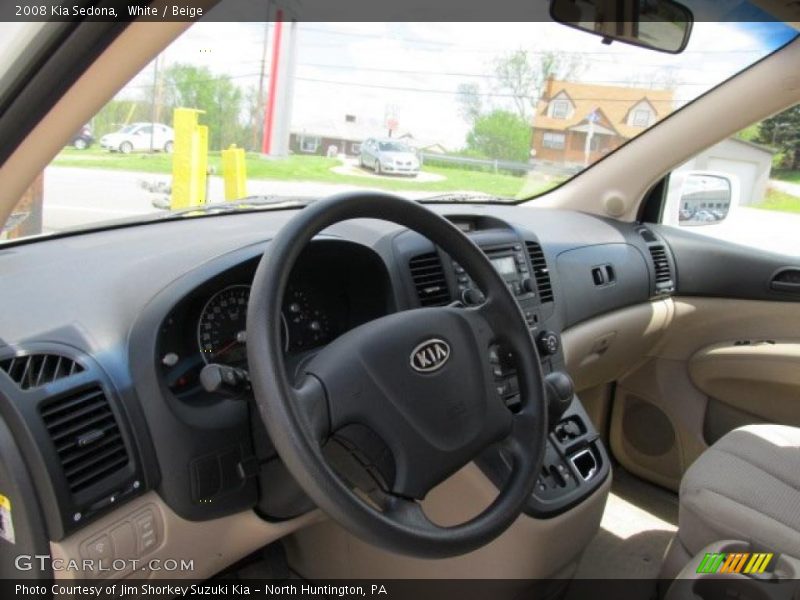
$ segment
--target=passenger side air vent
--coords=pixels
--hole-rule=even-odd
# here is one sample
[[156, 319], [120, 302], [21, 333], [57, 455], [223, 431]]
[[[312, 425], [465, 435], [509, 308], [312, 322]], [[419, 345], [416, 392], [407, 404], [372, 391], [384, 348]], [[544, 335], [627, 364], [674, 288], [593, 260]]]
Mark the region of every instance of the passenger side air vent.
[[645, 227], [640, 227], [638, 231], [641, 237], [648, 243], [654, 243], [658, 241], [658, 239], [653, 232]]
[[535, 280], [541, 303], [554, 302], [554, 296], [549, 271], [544, 254], [539, 243], [529, 241], [525, 243], [532, 265]]
[[672, 288], [673, 284], [672, 275], [669, 261], [667, 257], [666, 250], [663, 245], [651, 245], [648, 248], [652, 258], [655, 274], [655, 279], [657, 291], [663, 291], [663, 288]]
[[103, 390], [99, 387], [92, 387], [43, 405], [40, 411], [43, 421], [53, 443], [70, 491], [77, 493], [113, 474], [128, 464], [129, 458], [119, 426]]
[[29, 390], [81, 372], [85, 369], [77, 362], [67, 357], [56, 354], [32, 354], [7, 358], [0, 361], [0, 369], [6, 373], [17, 385], [21, 390]]
[[452, 301], [440, 258], [436, 252], [432, 252], [416, 256], [409, 261], [409, 267], [416, 290], [420, 305], [424, 307], [437, 306], [444, 306]]

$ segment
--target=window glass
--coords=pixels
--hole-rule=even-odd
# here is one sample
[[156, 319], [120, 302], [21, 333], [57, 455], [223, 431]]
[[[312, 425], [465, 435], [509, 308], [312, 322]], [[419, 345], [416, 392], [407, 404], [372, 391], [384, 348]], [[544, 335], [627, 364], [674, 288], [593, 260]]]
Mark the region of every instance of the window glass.
[[[115, 95], [91, 118], [86, 132], [69, 140], [33, 186], [0, 232], [0, 240], [103, 226], [111, 221], [160, 219], [201, 205], [247, 198], [241, 207], [252, 207], [254, 198], [322, 198], [344, 189], [384, 190], [422, 201], [452, 193], [467, 201], [482, 201], [488, 195], [508, 203], [530, 200], [571, 179], [685, 105], [794, 38], [797, 31], [781, 23], [696, 22], [687, 49], [680, 54], [664, 54], [625, 44], [604, 45], [599, 37], [552, 22], [485, 23], [309, 22], [262, 23], [200, 22], [191, 26]], [[415, 158], [378, 156], [379, 152], [412, 152]], [[367, 139], [377, 140], [363, 156], [359, 146]], [[274, 67], [281, 73], [273, 90], [270, 70]], [[239, 182], [243, 174], [247, 185], [226, 185], [226, 177]], [[650, 115], [635, 113], [646, 106]]]
[[568, 116], [569, 110], [569, 103], [564, 100], [557, 100], [553, 102], [552, 111], [552, 117], [560, 119], [564, 119]]
[[558, 133], [545, 133], [544, 136], [543, 145], [548, 148], [557, 149], [563, 149], [565, 141], [565, 135]]

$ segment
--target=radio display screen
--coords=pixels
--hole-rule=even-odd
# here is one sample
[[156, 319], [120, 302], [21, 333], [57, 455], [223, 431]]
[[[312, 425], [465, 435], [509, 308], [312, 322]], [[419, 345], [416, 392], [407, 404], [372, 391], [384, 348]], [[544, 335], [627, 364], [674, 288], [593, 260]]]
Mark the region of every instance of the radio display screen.
[[490, 259], [492, 264], [499, 273], [504, 276], [515, 275], [517, 274], [515, 261], [513, 256], [507, 256], [503, 257]]

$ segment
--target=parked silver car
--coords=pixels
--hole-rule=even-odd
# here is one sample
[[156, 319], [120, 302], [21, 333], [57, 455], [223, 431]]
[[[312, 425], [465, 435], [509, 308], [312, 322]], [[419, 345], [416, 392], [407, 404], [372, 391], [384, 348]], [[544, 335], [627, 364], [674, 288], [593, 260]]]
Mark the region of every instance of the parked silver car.
[[413, 150], [400, 141], [389, 138], [369, 138], [362, 143], [360, 148], [359, 163], [361, 167], [371, 169], [377, 174], [402, 174], [415, 176], [419, 173], [420, 165], [419, 158]]

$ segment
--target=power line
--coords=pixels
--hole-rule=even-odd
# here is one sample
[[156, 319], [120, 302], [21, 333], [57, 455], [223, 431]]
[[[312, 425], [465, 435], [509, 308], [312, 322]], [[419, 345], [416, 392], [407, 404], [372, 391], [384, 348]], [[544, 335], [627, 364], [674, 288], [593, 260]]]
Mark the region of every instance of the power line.
[[[476, 73], [420, 70], [395, 69], [376, 67], [365, 67], [327, 64], [313, 63], [299, 63], [297, 66], [311, 68], [352, 71], [373, 72], [378, 72], [398, 74], [432, 76], [447, 76], [471, 78], [496, 79], [500, 79], [500, 76], [483, 73]], [[579, 82], [573, 82], [585, 85], [620, 84], [635, 85], [635, 82], [628, 80], [582, 80]], [[676, 85], [707, 86], [708, 82], [680, 82]]]
[[[296, 80], [301, 81], [334, 85], [339, 85], [345, 87], [358, 87], [374, 89], [380, 89], [396, 91], [448, 95], [459, 95], [458, 90], [451, 90], [395, 86], [366, 83], [329, 80], [305, 77], [295, 77]], [[509, 98], [517, 98], [528, 99], [532, 101], [536, 100], [537, 96], [522, 96], [515, 94], [510, 94], [486, 92], [480, 92], [475, 95], [486, 97]], [[610, 102], [619, 102], [630, 103], [634, 100], [615, 98], [591, 97], [577, 97], [572, 100], [585, 101]], [[674, 98], [671, 100], [649, 100], [652, 102], [658, 103], [691, 101], [694, 97], [686, 99]], [[647, 90], [642, 88], [642, 92], [646, 95]]]

